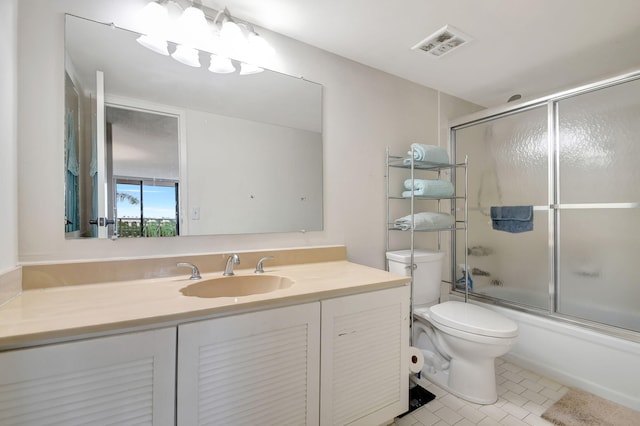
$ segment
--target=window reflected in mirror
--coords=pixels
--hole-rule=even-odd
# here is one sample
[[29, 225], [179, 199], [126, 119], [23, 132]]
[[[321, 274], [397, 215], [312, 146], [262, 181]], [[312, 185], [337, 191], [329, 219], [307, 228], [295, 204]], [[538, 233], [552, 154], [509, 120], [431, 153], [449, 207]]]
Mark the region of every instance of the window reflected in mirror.
[[179, 147], [179, 118], [172, 115], [111, 105], [106, 106], [106, 147], [107, 173], [110, 177], [108, 186], [109, 210], [113, 211], [114, 225], [109, 237], [162, 237], [179, 235]]
[[145, 237], [166, 237], [179, 235], [178, 190], [178, 181], [153, 181], [123, 179], [115, 178], [116, 213], [115, 211], [117, 236], [126, 238]]

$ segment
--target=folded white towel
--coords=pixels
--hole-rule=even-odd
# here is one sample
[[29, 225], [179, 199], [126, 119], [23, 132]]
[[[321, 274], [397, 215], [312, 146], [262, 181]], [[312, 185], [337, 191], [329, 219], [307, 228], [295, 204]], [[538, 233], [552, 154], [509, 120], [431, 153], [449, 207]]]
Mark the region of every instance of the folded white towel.
[[[442, 180], [418, 179], [406, 179], [404, 183], [405, 188], [409, 190], [414, 189], [414, 195], [419, 196], [446, 197], [451, 197], [454, 193], [454, 187], [451, 182]], [[411, 197], [411, 191], [410, 191], [403, 192], [403, 197]]]
[[[439, 167], [439, 163], [437, 164], [425, 163], [418, 161], [414, 161], [414, 168], [417, 169], [431, 169]], [[403, 161], [403, 165], [408, 166], [412, 165], [411, 164], [411, 158], [404, 158]]]
[[[413, 227], [414, 230], [433, 230], [451, 228], [455, 223], [455, 218], [451, 215], [446, 213], [426, 212], [421, 212], [413, 215], [413, 219], [415, 223]], [[406, 231], [412, 229], [412, 215], [407, 215], [394, 221], [394, 228]]]
[[411, 149], [408, 153], [410, 156], [413, 155], [415, 161], [425, 161], [429, 162], [446, 164], [449, 163], [449, 159], [448, 154], [446, 150], [437, 146], [414, 143], [411, 145]]

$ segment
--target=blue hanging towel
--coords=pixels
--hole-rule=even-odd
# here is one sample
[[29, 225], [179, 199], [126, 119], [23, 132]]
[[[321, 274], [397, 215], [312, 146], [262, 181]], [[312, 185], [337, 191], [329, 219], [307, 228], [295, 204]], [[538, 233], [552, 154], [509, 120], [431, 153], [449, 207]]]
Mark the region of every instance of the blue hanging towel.
[[71, 232], [79, 230], [79, 164], [77, 159], [76, 148], [75, 133], [74, 116], [73, 111], [69, 110], [67, 116], [67, 120], [66, 161], [66, 183], [65, 228], [65, 232]]
[[501, 206], [490, 208], [493, 229], [511, 233], [519, 233], [533, 230], [533, 206]]

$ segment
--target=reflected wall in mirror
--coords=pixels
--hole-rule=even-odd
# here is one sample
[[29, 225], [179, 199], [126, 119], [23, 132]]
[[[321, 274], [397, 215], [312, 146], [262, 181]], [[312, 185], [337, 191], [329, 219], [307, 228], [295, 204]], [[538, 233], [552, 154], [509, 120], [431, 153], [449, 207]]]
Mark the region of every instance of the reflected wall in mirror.
[[[322, 230], [322, 85], [271, 71], [248, 75], [211, 73], [206, 67], [193, 68], [142, 47], [136, 40], [139, 34], [67, 14], [65, 26], [65, 230], [67, 238], [168, 236], [310, 231]], [[210, 55], [200, 51], [201, 63], [205, 64]]]

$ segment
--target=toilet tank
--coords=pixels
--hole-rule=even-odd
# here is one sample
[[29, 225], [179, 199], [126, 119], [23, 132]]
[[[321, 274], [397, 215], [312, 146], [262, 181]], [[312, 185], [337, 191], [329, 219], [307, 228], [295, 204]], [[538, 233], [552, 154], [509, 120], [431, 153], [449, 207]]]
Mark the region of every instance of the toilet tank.
[[[441, 285], [442, 265], [444, 257], [444, 252], [422, 249], [415, 249], [414, 254], [413, 305], [419, 305], [439, 303]], [[394, 273], [399, 275], [410, 276], [411, 250], [387, 251], [387, 256], [389, 268], [389, 272]]]

